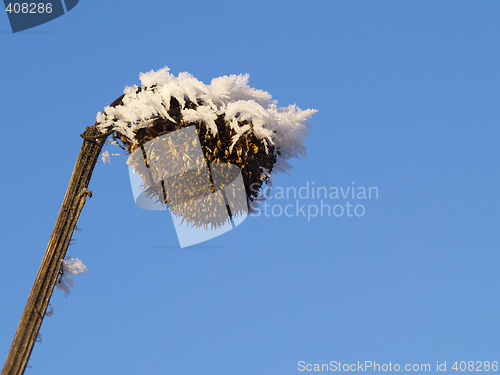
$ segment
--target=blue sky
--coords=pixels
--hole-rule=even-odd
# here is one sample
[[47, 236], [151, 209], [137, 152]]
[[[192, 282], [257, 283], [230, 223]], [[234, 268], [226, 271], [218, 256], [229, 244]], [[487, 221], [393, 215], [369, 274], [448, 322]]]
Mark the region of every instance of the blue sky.
[[[174, 74], [186, 70], [205, 82], [224, 74], [250, 73], [250, 85], [269, 91], [282, 104], [316, 109], [306, 143], [308, 156], [294, 162], [290, 175], [274, 175], [274, 186], [301, 188], [308, 182], [327, 187], [377, 186], [379, 198], [361, 201], [367, 211], [363, 217], [250, 217], [229, 233], [194, 247], [179, 248], [170, 214], [139, 210], [134, 204], [124, 157], [113, 157], [111, 164], [98, 163], [90, 187], [96, 193], [84, 208], [68, 255], [83, 259], [89, 274], [75, 277], [75, 285], [68, 299], [57, 289], [51, 300], [56, 315], [45, 319], [41, 331], [44, 340], [35, 346], [26, 374], [270, 374], [299, 374], [297, 363], [376, 361], [380, 363], [435, 363], [439, 361], [499, 361], [500, 267], [498, 217], [500, 90], [500, 3], [493, 1], [312, 1], [131, 2], [82, 0], [70, 13], [39, 27], [12, 35], [6, 14], [0, 16], [2, 137], [4, 153], [0, 189], [2, 251], [0, 255], [0, 362], [4, 361], [59, 210], [81, 144], [80, 133], [95, 121], [95, 114], [119, 96], [126, 85], [139, 84], [138, 73], [169, 66]], [[319, 201], [305, 198], [298, 203], [315, 206]], [[284, 205], [284, 201], [271, 197], [271, 204]], [[341, 198], [327, 203], [346, 204]]]

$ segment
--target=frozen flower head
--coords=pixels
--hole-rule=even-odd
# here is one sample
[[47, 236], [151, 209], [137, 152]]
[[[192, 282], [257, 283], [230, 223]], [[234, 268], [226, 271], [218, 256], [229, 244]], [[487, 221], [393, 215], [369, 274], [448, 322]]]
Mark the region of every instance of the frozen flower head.
[[[126, 87], [119, 105], [105, 107], [104, 112], [97, 115], [97, 126], [103, 132], [114, 131], [113, 136], [129, 155], [148, 142], [164, 134], [190, 126], [195, 126], [205, 158], [208, 163], [234, 164], [240, 168], [249, 205], [258, 197], [262, 185], [268, 181], [273, 171], [285, 171], [290, 168], [289, 160], [294, 157], [299, 157], [305, 154], [303, 142], [307, 134], [308, 120], [317, 111], [313, 109], [302, 110], [293, 105], [283, 108], [279, 107], [268, 92], [253, 88], [248, 85], [249, 75], [233, 75], [214, 78], [208, 86], [185, 71], [176, 76], [169, 73], [169, 69], [166, 67], [157, 71], [140, 74], [141, 86]], [[149, 192], [168, 205], [169, 197], [163, 197], [154, 188]], [[128, 163], [133, 164], [132, 157]]]

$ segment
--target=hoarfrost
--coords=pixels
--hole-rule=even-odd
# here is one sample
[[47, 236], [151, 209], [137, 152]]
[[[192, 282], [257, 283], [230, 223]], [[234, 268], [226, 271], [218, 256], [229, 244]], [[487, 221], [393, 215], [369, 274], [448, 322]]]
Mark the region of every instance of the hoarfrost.
[[[140, 74], [141, 89], [134, 85], [125, 88], [122, 104], [115, 107], [106, 107], [103, 112], [98, 113], [96, 118], [99, 129], [104, 132], [112, 129], [134, 142], [135, 130], [152, 125], [151, 117], [158, 116], [174, 121], [168, 113], [172, 96], [180, 103], [183, 120], [187, 122], [204, 122], [211, 133], [215, 135], [217, 131], [216, 120], [219, 115], [224, 115], [226, 125], [233, 130], [232, 147], [245, 132], [251, 131], [267, 145], [274, 145], [279, 155], [276, 165], [276, 170], [287, 171], [290, 167], [288, 159], [303, 156], [305, 152], [303, 142], [308, 133], [308, 120], [317, 111], [313, 109], [302, 110], [295, 105], [282, 108], [277, 106], [277, 102], [268, 92], [250, 87], [248, 74], [232, 75], [214, 78], [208, 86], [185, 71], [175, 76], [170, 73], [168, 66], [158, 70]], [[184, 109], [185, 100], [189, 100], [197, 105], [196, 109]], [[251, 123], [250, 125], [239, 126], [244, 121]]]
[[63, 290], [66, 297], [71, 293], [69, 288], [74, 286], [74, 280], [68, 275], [76, 275], [83, 274], [87, 272], [87, 268], [80, 259], [76, 258], [69, 257], [68, 259], [63, 260], [62, 273], [56, 283], [57, 288]]
[[101, 154], [101, 159], [104, 164], [109, 163], [111, 163], [110, 158], [110, 156], [117, 156], [121, 155], [116, 153], [110, 154], [108, 150], [107, 150]]
[[102, 153], [101, 158], [101, 159], [104, 164], [109, 163], [110, 163], [110, 156], [108, 151], [106, 151]]

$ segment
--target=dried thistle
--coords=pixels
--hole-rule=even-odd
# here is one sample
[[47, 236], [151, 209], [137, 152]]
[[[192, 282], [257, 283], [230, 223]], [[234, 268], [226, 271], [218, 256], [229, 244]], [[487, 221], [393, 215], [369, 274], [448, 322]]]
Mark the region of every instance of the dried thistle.
[[[248, 75], [218, 77], [207, 86], [187, 73], [180, 73], [177, 78], [164, 69], [140, 75], [143, 86], [127, 87], [120, 105], [105, 108], [104, 113], [97, 114], [97, 125], [104, 132], [113, 131], [113, 137], [128, 155], [141, 155], [150, 169], [157, 169], [157, 175], [161, 175], [161, 169], [171, 168], [177, 155], [169, 155], [168, 148], [163, 147], [161, 154], [147, 156], [143, 146], [163, 135], [191, 126], [195, 126], [205, 159], [205, 163], [237, 166], [241, 170], [247, 201], [246, 211], [259, 196], [262, 186], [270, 180], [272, 171], [289, 169], [288, 159], [302, 156], [305, 151], [302, 143], [307, 133], [307, 121], [316, 110], [301, 110], [294, 106], [279, 109], [269, 93], [248, 87]], [[232, 181], [235, 173], [228, 167], [215, 183], [211, 169], [198, 168], [171, 178], [166, 181], [155, 181], [145, 187], [147, 194], [166, 204], [173, 212], [180, 215], [189, 223], [195, 226], [217, 226], [223, 224], [214, 214], [211, 220], [200, 220], [200, 212], [211, 213], [222, 203], [215, 199], [204, 205], [192, 203], [202, 196], [219, 190]], [[127, 164], [137, 166], [139, 161], [130, 156]], [[169, 184], [168, 195], [164, 187], [165, 182]], [[141, 175], [144, 181], [148, 181], [148, 176]], [[186, 148], [191, 140], [186, 138]]]

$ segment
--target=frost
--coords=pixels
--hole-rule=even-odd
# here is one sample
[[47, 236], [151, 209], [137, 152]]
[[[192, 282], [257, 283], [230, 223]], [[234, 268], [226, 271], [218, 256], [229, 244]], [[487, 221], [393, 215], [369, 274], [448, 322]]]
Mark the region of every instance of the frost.
[[110, 156], [108, 151], [104, 151], [106, 152], [103, 152], [101, 156], [101, 159], [105, 165], [106, 162], [108, 162], [109, 164], [110, 160]]
[[56, 285], [58, 289], [62, 289], [66, 297], [71, 293], [69, 288], [74, 286], [74, 280], [68, 276], [71, 275], [76, 275], [83, 274], [87, 272], [87, 268], [80, 259], [76, 258], [69, 257], [63, 261], [62, 269], [62, 273], [57, 281]]
[[110, 156], [118, 156], [121, 154], [115, 154], [117, 153], [110, 154], [107, 150], [101, 154], [101, 159], [104, 164], [112, 162], [110, 160]]
[[217, 132], [217, 127], [215, 121], [217, 119], [217, 115], [210, 106], [200, 106], [195, 109], [185, 109], [181, 110], [182, 117], [184, 121], [189, 122], [203, 122], [208, 125], [206, 126], [214, 136]]
[[[97, 117], [97, 125], [102, 132], [112, 129], [134, 142], [135, 130], [152, 125], [151, 118], [157, 116], [173, 121], [168, 112], [172, 96], [180, 103], [182, 119], [186, 122], [204, 122], [211, 133], [215, 135], [217, 131], [216, 118], [224, 114], [225, 124], [233, 130], [232, 146], [247, 132], [252, 132], [267, 145], [274, 145], [279, 155], [276, 165], [276, 170], [287, 171], [290, 166], [287, 160], [305, 155], [303, 143], [308, 133], [308, 120], [317, 111], [313, 109], [302, 110], [295, 105], [280, 108], [269, 92], [249, 87], [249, 74], [224, 76], [212, 79], [210, 84], [205, 84], [185, 71], [175, 76], [169, 72], [169, 67], [158, 70], [140, 74], [141, 88], [136, 86], [126, 87], [122, 104], [112, 108], [108, 106]], [[187, 109], [183, 106], [188, 100], [197, 105], [196, 109]], [[241, 126], [242, 121], [247, 125]]]
[[96, 121], [98, 122], [102, 122], [106, 120], [106, 118], [105, 114], [104, 114], [100, 112], [98, 112], [98, 114], [96, 116]]

